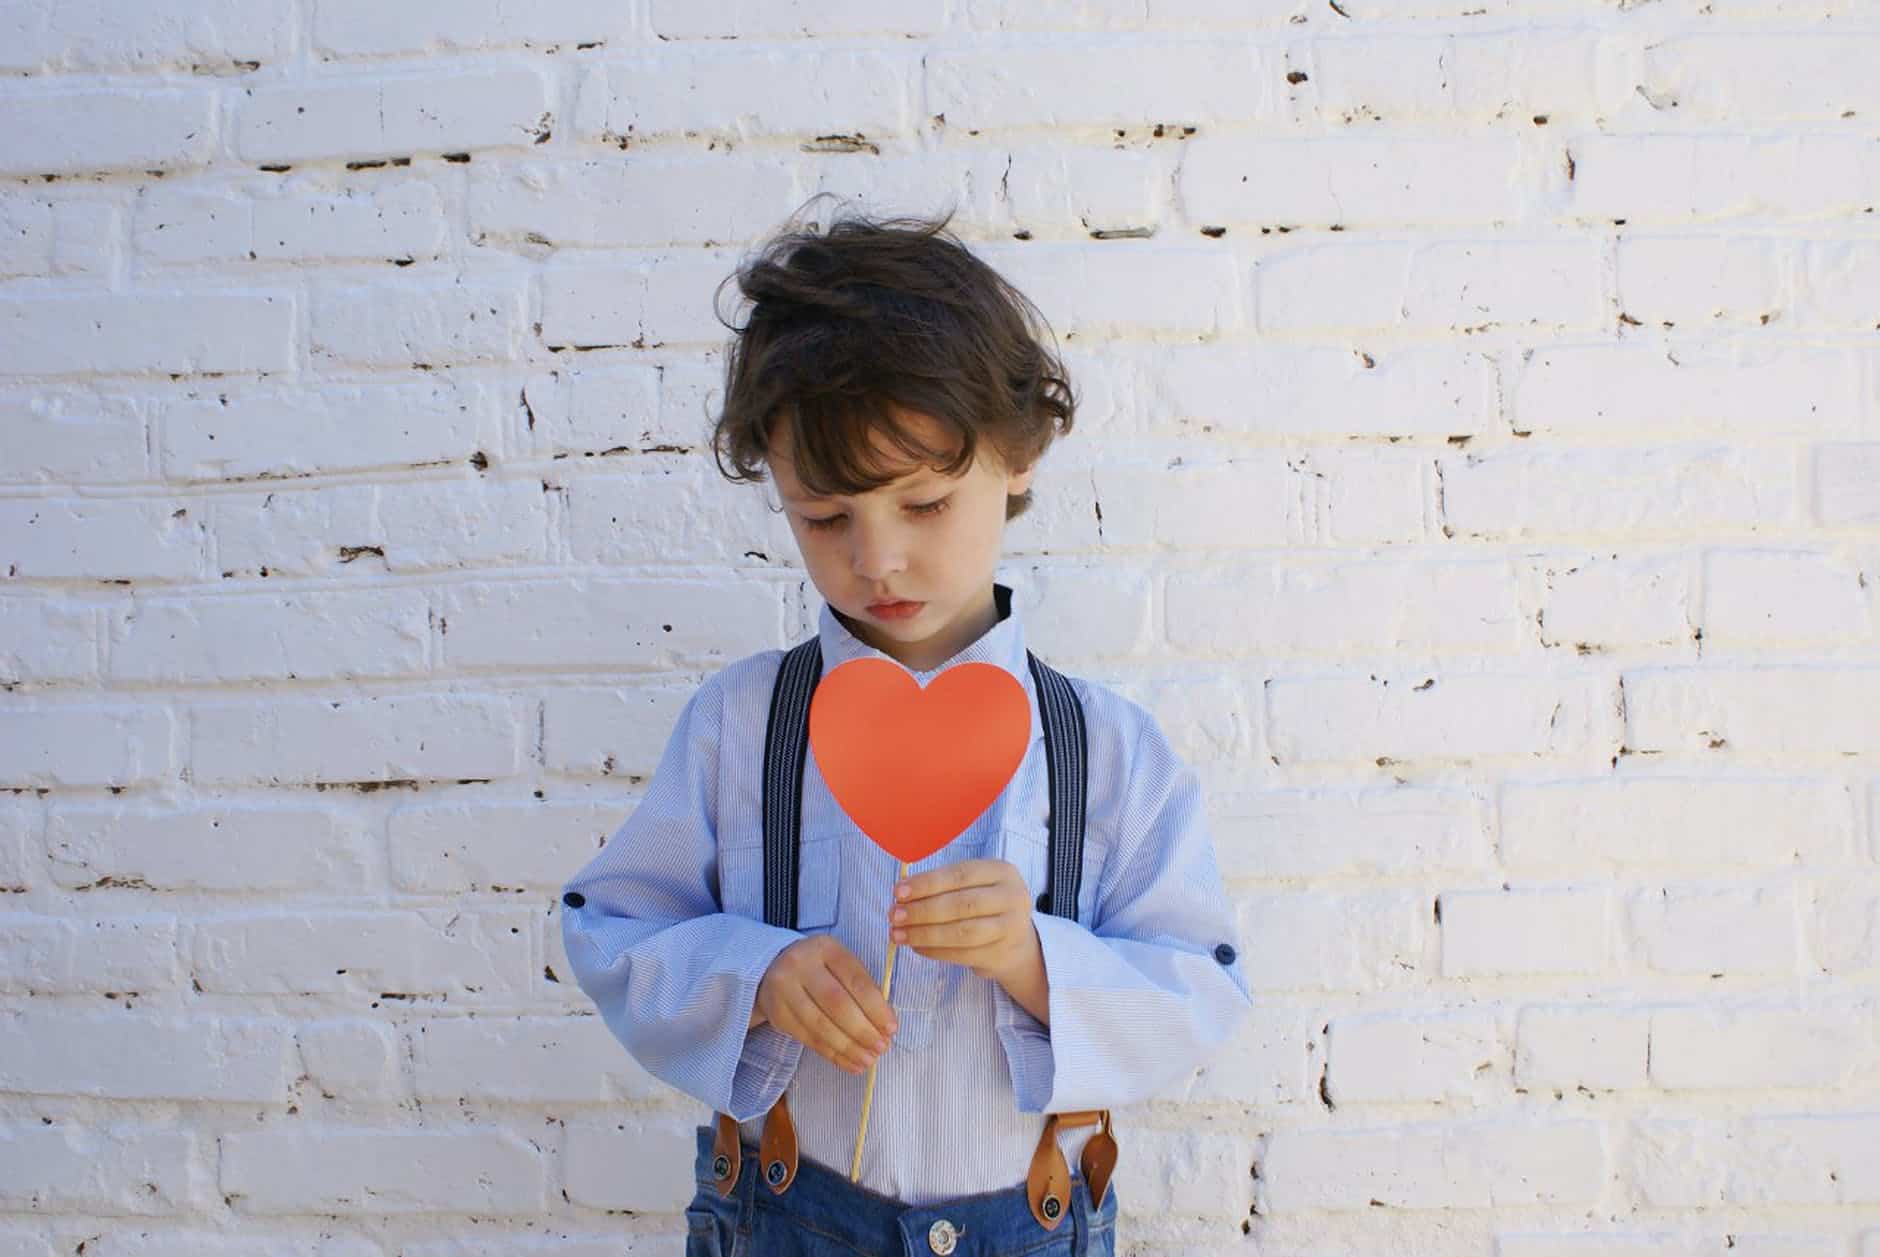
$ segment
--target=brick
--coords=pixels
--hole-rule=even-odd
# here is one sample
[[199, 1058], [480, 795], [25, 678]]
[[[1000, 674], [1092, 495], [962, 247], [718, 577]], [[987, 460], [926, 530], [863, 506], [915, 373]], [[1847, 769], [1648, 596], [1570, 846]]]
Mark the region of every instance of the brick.
[[[1524, 625], [1511, 569], [1501, 562], [1443, 563], [1420, 561], [1313, 566], [1250, 564], [1237, 568], [1231, 581], [1210, 575], [1171, 574], [1167, 584], [1168, 642], [1177, 649], [1214, 657], [1278, 651], [1290, 654], [1358, 654], [1410, 647], [1427, 652], [1466, 651], [1476, 656], [1513, 653], [1524, 645]], [[1249, 640], [1248, 625], [1260, 625], [1256, 640]]]
[[1795, 280], [1795, 309], [1798, 322], [1806, 326], [1868, 331], [1880, 328], [1880, 311], [1876, 311], [1873, 293], [1880, 289], [1880, 242], [1860, 240], [1802, 242], [1799, 270]]
[[203, 567], [203, 529], [199, 518], [191, 518], [190, 507], [167, 501], [126, 498], [16, 498], [0, 502], [0, 561], [5, 561], [8, 577], [27, 580], [94, 581], [185, 581], [199, 578]]
[[1443, 976], [1449, 978], [1501, 977], [1515, 975], [1600, 975], [1611, 968], [1610, 907], [1607, 892], [1596, 888], [1562, 887], [1538, 889], [1473, 891], [1444, 891], [1438, 898]]
[[1771, 134], [1757, 137], [1702, 135], [1593, 135], [1576, 138], [1569, 148], [1576, 170], [1565, 215], [1582, 221], [1623, 219], [1629, 224], [1711, 222], [1754, 216], [1832, 217], [1861, 213], [1873, 200], [1872, 190], [1880, 173], [1880, 146], [1853, 136]]
[[[469, 460], [477, 451], [494, 449], [500, 442], [502, 405], [496, 392], [484, 382], [452, 372], [429, 372], [415, 379], [331, 381], [297, 389], [231, 388], [206, 396], [167, 402], [158, 411], [159, 450], [166, 476], [189, 481], [287, 477], [380, 467], [414, 467]], [[359, 423], [362, 413], [397, 417], [398, 421]], [[215, 518], [227, 515], [217, 501]], [[345, 486], [325, 491], [346, 493]]]
[[167, 708], [145, 706], [68, 706], [9, 709], [9, 737], [0, 741], [0, 785], [22, 787], [93, 786], [129, 786], [171, 781], [177, 768], [175, 717]]
[[1189, 142], [1177, 189], [1191, 221], [1230, 228], [1341, 225], [1349, 228], [1404, 224], [1427, 226], [1508, 221], [1524, 217], [1525, 195], [1516, 173], [1528, 168], [1516, 139], [1493, 137], [1451, 140], [1330, 136], [1310, 139], [1260, 139], [1218, 134]]
[[1374, 764], [1380, 754], [1395, 759], [1452, 759], [1523, 754], [1556, 754], [1593, 745], [1609, 702], [1603, 686], [1589, 678], [1548, 678], [1517, 674], [1437, 673], [1427, 670], [1411, 673], [1377, 673], [1374, 678], [1272, 678], [1264, 686], [1266, 742], [1276, 763], [1341, 760]]
[[1270, 1137], [1262, 1167], [1262, 1213], [1302, 1210], [1364, 1210], [1374, 1201], [1395, 1209], [1462, 1209], [1544, 1204], [1592, 1205], [1604, 1190], [1610, 1155], [1599, 1123], [1587, 1121], [1540, 1122], [1527, 1120], [1397, 1126], [1386, 1133], [1374, 1130], [1280, 1130]]
[[[1124, 359], [1138, 372], [1140, 405], [1156, 424], [1202, 419], [1210, 430], [1226, 435], [1335, 437], [1341, 440], [1368, 435], [1456, 435], [1486, 432], [1497, 420], [1495, 375], [1485, 357], [1448, 347], [1393, 346], [1376, 350], [1234, 342], [1198, 345], [1159, 345]], [[1340, 450], [1340, 464], [1352, 454]]]
[[58, 4], [21, 7], [0, 21], [0, 69], [30, 71], [148, 67], [165, 63], [220, 68], [246, 61], [270, 61], [285, 54], [294, 40], [291, 0], [151, 0], [129, 7], [107, 0], [60, 0]]
[[864, 0], [651, 0], [649, 19], [653, 32], [664, 39], [711, 37], [774, 38], [841, 35], [891, 35], [910, 36], [938, 34], [946, 27], [946, 7], [942, 0], [902, 0], [890, 8]]
[[1697, 566], [1688, 556], [1588, 556], [1535, 563], [1534, 586], [1540, 590], [1540, 604], [1535, 620], [1541, 645], [1549, 648], [1572, 647], [1580, 653], [1630, 646], [1695, 646]]
[[291, 1039], [286, 1022], [253, 1019], [152, 1017], [148, 1012], [99, 1016], [51, 1008], [0, 1015], [0, 1083], [7, 1091], [38, 1095], [138, 1100], [231, 1101], [285, 1104], [291, 1075]]
[[445, 661], [455, 670], [602, 667], [641, 671], [715, 662], [721, 666], [755, 651], [781, 646], [782, 599], [768, 584], [751, 582], [736, 586], [671, 581], [594, 579], [576, 585], [529, 583], [455, 585], [441, 596], [438, 611], [450, 621], [443, 648]]
[[0, 1208], [43, 1215], [81, 1215], [125, 1217], [174, 1215], [200, 1206], [191, 1180], [205, 1171], [200, 1136], [188, 1129], [158, 1129], [125, 1121], [105, 1122], [66, 1118], [43, 1124], [40, 1120], [18, 1121], [0, 1130]]
[[325, 590], [219, 598], [139, 599], [113, 620], [109, 674], [115, 680], [215, 684], [242, 681], [420, 676], [428, 671], [430, 636], [427, 597], [414, 590]]
[[42, 484], [47, 482], [95, 484], [145, 479], [148, 460], [144, 419], [140, 405], [129, 397], [59, 389], [50, 386], [26, 395], [0, 396], [0, 429], [6, 433], [6, 455], [0, 467], [0, 482]]
[[1657, 1009], [1651, 1013], [1651, 1083], [1664, 1090], [1805, 1088], [1817, 1092], [1835, 1092], [1868, 1075], [1876, 1044], [1873, 1012], [1856, 1007], [1744, 1005], [1731, 1007]]
[[126, 804], [56, 806], [49, 816], [44, 844], [56, 883], [69, 888], [109, 879], [154, 891], [309, 891], [356, 892], [366, 889], [370, 859], [362, 823], [329, 807], [311, 805], [246, 806], [235, 802], [208, 800], [185, 807], [134, 806]]
[[1651, 42], [1643, 48], [1641, 90], [1654, 97], [1674, 99], [1680, 119], [1714, 123], [1753, 115], [1773, 126], [1784, 122], [1841, 120], [1850, 114], [1869, 115], [1880, 109], [1880, 88], [1871, 71], [1880, 61], [1880, 36], [1860, 31], [1820, 33], [1770, 32], [1722, 34], [1686, 33]]
[[[392, 1026], [359, 1018], [299, 1025], [296, 1041], [308, 1076], [325, 1094], [350, 1099], [401, 1100], [408, 1089], [404, 1080], [405, 1053]], [[467, 1095], [472, 1089], [467, 1087], [457, 1095]]]
[[11, 193], [0, 196], [0, 278], [33, 277], [51, 274], [53, 267], [54, 233], [54, 206], [46, 201]]
[[1397, 988], [1417, 981], [1430, 968], [1424, 958], [1428, 901], [1422, 893], [1388, 889], [1372, 889], [1333, 894], [1279, 891], [1238, 896], [1242, 963], [1250, 986], [1258, 991], [1297, 990], [1376, 990]]
[[1314, 1006], [1298, 1007], [1263, 999], [1237, 1025], [1231, 1038], [1192, 1072], [1183, 1089], [1171, 1088], [1165, 1097], [1195, 1104], [1296, 1105], [1317, 1101], [1320, 1011]]
[[[750, 552], [780, 556], [796, 552], [789, 528], [782, 514], [766, 511], [766, 499], [749, 486], [734, 486], [721, 481], [715, 468], [696, 466], [679, 472], [668, 467], [625, 476], [571, 475], [566, 476], [566, 520], [573, 554], [577, 562], [615, 566], [683, 562], [748, 566]], [[674, 528], [680, 520], [687, 521], [682, 531]]]
[[1871, 718], [1880, 700], [1880, 670], [1822, 664], [1814, 667], [1773, 666], [1753, 669], [1722, 667], [1641, 669], [1624, 673], [1626, 727], [1624, 744], [1636, 751], [1697, 750], [1729, 748], [1735, 753], [1860, 753], [1880, 746], [1880, 729]]
[[1132, 127], [1156, 124], [1257, 124], [1280, 120], [1273, 83], [1281, 77], [1267, 61], [1271, 54], [1244, 42], [1213, 40], [1202, 42], [1138, 39], [1060, 47], [1027, 43], [940, 51], [926, 58], [928, 112], [945, 114], [948, 127], [972, 130], [1032, 127]]
[[[584, 1104], [669, 1097], [674, 1093], [634, 1063], [598, 1016], [550, 1018], [511, 1018], [484, 1016], [473, 1019], [440, 1017], [417, 1023], [413, 1036], [414, 1093], [423, 1099], [451, 1100], [471, 1094], [526, 1103]], [[557, 961], [566, 984], [574, 983], [565, 965]], [[518, 1059], [531, 1062], [529, 1070], [512, 1068]]]
[[911, 52], [887, 54], [858, 48], [800, 51], [786, 44], [774, 49], [747, 50], [679, 45], [611, 60], [583, 82], [584, 115], [596, 120], [578, 128], [583, 139], [706, 133], [749, 135], [860, 136], [871, 141], [909, 133], [910, 87], [919, 82], [920, 72]]
[[1143, 1168], [1135, 1198], [1150, 1216], [1212, 1219], [1218, 1224], [1243, 1220], [1250, 1211], [1254, 1186], [1247, 1171], [1250, 1160], [1249, 1139], [1240, 1135], [1199, 1126], [1177, 1131], [1136, 1125], [1132, 1130], [1132, 1151]]
[[569, 1200], [579, 1207], [637, 1212], [666, 1213], [682, 1211], [696, 1187], [688, 1175], [673, 1172], [675, 1167], [689, 1165], [695, 1153], [694, 1123], [669, 1120], [637, 1123], [629, 1130], [616, 1125], [570, 1124], [564, 1132], [562, 1155], [567, 1174], [566, 1189]]
[[178, 374], [286, 371], [294, 362], [294, 300], [286, 292], [155, 292], [104, 294], [62, 294], [0, 298], [0, 374], [37, 375], [118, 373], [155, 371]]
[[1854, 802], [1845, 786], [1827, 782], [1773, 778], [1733, 780], [1712, 775], [1506, 783], [1499, 788], [1500, 854], [1504, 867], [1517, 871], [1687, 869], [1715, 872], [1846, 862], [1855, 845]]
[[1559, 1005], [1522, 1008], [1517, 1023], [1514, 1080], [1518, 1087], [1529, 1091], [1547, 1089], [1592, 1091], [1636, 1090], [1646, 1087], [1651, 1025], [1649, 1012], [1618, 1006]]
[[244, 1215], [335, 1213], [384, 1216], [439, 1212], [504, 1216], [539, 1212], [546, 1207], [546, 1158], [516, 1134], [470, 1126], [458, 1129], [394, 1130], [323, 1128], [314, 1132], [278, 1129], [220, 1134], [219, 1190], [236, 1199], [235, 1210]]
[[1475, 539], [1570, 537], [1579, 542], [1623, 537], [1634, 543], [1650, 539], [1711, 538], [1747, 530], [1774, 529], [1786, 525], [1795, 513], [1797, 492], [1792, 467], [1737, 446], [1684, 444], [1666, 447], [1507, 452], [1439, 458], [1446, 535]]
[[550, 770], [563, 775], [598, 777], [623, 777], [635, 783], [649, 780], [657, 767], [669, 733], [696, 686], [647, 683], [614, 685], [605, 689], [554, 689], [544, 693], [544, 764]]
[[683, 437], [696, 437], [704, 426], [703, 391], [711, 386], [700, 380], [698, 405], [688, 426], [695, 430], [683, 433], [662, 421], [661, 393], [666, 369], [648, 365], [638, 366], [557, 369], [528, 378], [523, 391], [528, 438], [534, 451], [543, 457], [570, 454], [598, 456], [631, 451], [643, 452], [680, 445]]
[[[1841, 351], [1777, 348], [1748, 351], [1719, 344], [1670, 350], [1602, 345], [1556, 346], [1537, 351], [1514, 382], [1513, 415], [1517, 431], [1573, 438], [1604, 432], [1680, 434], [1694, 430], [1710, 435], [1744, 438], [1777, 433], [1824, 435], [1854, 432], [1861, 411], [1860, 358]], [[1666, 461], [1675, 456], [1672, 451], [1636, 451]], [[1692, 455], [1722, 453], [1691, 448]]]
[[1010, 165], [1001, 183], [1013, 223], [1039, 237], [1087, 235], [1098, 231], [1153, 230], [1166, 226], [1168, 173], [1163, 159], [1156, 154], [1105, 147], [1035, 144], [1010, 151]]
[[191, 972], [203, 991], [208, 993], [373, 996], [388, 992], [404, 997], [481, 995], [491, 999], [514, 998], [527, 992], [532, 977], [526, 911], [467, 911], [453, 905], [446, 910], [358, 912], [301, 912], [291, 916], [226, 916], [198, 921], [191, 932]]
[[1734, 325], [1757, 325], [1783, 316], [1793, 302], [1785, 276], [1793, 266], [1794, 246], [1776, 239], [1706, 235], [1668, 236], [1626, 234], [1617, 243], [1617, 290], [1621, 309], [1632, 318], [1648, 324], [1704, 328]]
[[345, 189], [333, 196], [289, 196], [254, 200], [252, 248], [259, 259], [284, 261], [345, 260], [419, 261], [443, 257], [449, 251], [450, 226], [444, 201], [437, 187], [417, 181]]
[[1600, 288], [1601, 259], [1594, 242], [1496, 240], [1490, 241], [1435, 241], [1417, 245], [1401, 243], [1311, 245], [1262, 257], [1255, 270], [1255, 295], [1262, 329], [1283, 332], [1396, 329], [1477, 331], [1496, 326], [1540, 326], [1556, 332], [1587, 331], [1604, 326], [1607, 316]]
[[1493, 35], [1339, 38], [1314, 40], [1309, 49], [1311, 78], [1298, 89], [1326, 123], [1337, 124], [1437, 124], [1460, 128], [1462, 124], [1502, 123], [1510, 119], [1529, 125], [1538, 114], [1556, 125], [1578, 123], [1589, 125], [1625, 104], [1612, 81], [1616, 68], [1612, 49], [1595, 36], [1576, 31], [1520, 29]]
[[453, 894], [487, 892], [513, 894], [529, 891], [556, 891], [567, 879], [569, 870], [584, 864], [623, 820], [619, 805], [598, 803], [569, 804], [519, 803], [468, 805], [412, 805], [394, 809], [386, 820], [391, 879], [399, 889], [416, 892]]
[[1101, 242], [985, 246], [975, 251], [1038, 305], [1057, 337], [1125, 337], [1151, 333], [1207, 337], [1245, 325], [1245, 284], [1232, 257], [1221, 249], [1166, 246], [1138, 239]]
[[633, 34], [633, 11], [626, 7], [596, 7], [582, 0], [544, 0], [525, 6], [515, 6], [500, 0], [465, 0], [414, 2], [388, 6], [368, 0], [323, 0], [315, 10], [312, 42], [319, 51], [344, 56], [460, 50], [521, 45], [559, 45], [627, 38]]
[[310, 328], [311, 348], [316, 361], [386, 367], [425, 366], [512, 360], [520, 357], [527, 332], [526, 280], [518, 276], [471, 282], [408, 279], [366, 286], [336, 283], [317, 285], [313, 291]]
[[99, 674], [101, 633], [100, 612], [82, 604], [34, 598], [0, 597], [0, 684], [11, 686], [22, 683], [95, 680]]
[[1655, 972], [1712, 976], [1795, 975], [1800, 967], [1798, 899], [1793, 885], [1744, 886], [1670, 885], [1633, 891], [1627, 902], [1628, 924], [1646, 967]]
[[209, 89], [155, 90], [148, 88], [43, 91], [19, 88], [0, 94], [0, 126], [10, 138], [0, 157], [0, 176], [63, 175], [88, 171], [174, 169], [206, 163], [215, 152], [214, 95]]
[[520, 770], [525, 717], [517, 701], [494, 696], [410, 694], [333, 699], [203, 704], [192, 712], [190, 762], [195, 783], [321, 783], [368, 789], [394, 781], [508, 777]]
[[465, 68], [443, 75], [355, 75], [256, 88], [239, 112], [234, 135], [239, 156], [250, 162], [270, 163], [343, 158], [359, 160], [532, 145], [553, 125], [553, 105], [546, 79], [533, 69]]
[[1704, 598], [1702, 622], [1706, 647], [1829, 646], [1873, 640], [1875, 628], [1873, 590], [1859, 566], [1831, 554], [1802, 551], [1747, 551], [1713, 550], [1704, 555]]
[[741, 154], [674, 158], [636, 152], [574, 162], [515, 161], [478, 164], [472, 168], [468, 212], [472, 240], [524, 240], [561, 246], [612, 247], [676, 244], [707, 245], [752, 240], [774, 228], [799, 204], [805, 192], [790, 165]]
[[1812, 482], [1812, 504], [1814, 517], [1826, 526], [1860, 526], [1880, 523], [1880, 443], [1860, 444], [1844, 443], [1817, 446], [1813, 453]]
[[[43, 823], [38, 809], [18, 802], [0, 801], [0, 891], [19, 892], [29, 889], [32, 882], [38, 880], [38, 870], [41, 864], [37, 854]], [[28, 855], [29, 847], [36, 849], [32, 857]]]
[[1445, 871], [1484, 870], [1490, 866], [1492, 847], [1486, 810], [1481, 801], [1461, 790], [1418, 785], [1356, 789], [1326, 787], [1220, 791], [1208, 796], [1220, 870], [1227, 880], [1290, 877], [1391, 877]]
[[1467, 1013], [1350, 1016], [1333, 1019], [1329, 1029], [1327, 1090], [1332, 1103], [1477, 1102], [1505, 1086], [1509, 1071], [1507, 1048], [1492, 1016]]
[[[15, 970], [0, 973], [0, 989], [31, 995], [105, 995], [113, 999], [169, 993], [181, 985], [177, 922], [169, 917], [135, 916], [121, 910], [118, 914], [98, 917], [50, 917], [16, 914], [0, 915], [0, 934], [8, 954], [24, 959]], [[89, 895], [112, 897], [112, 892], [102, 884], [74, 888]], [[132, 885], [125, 888], [135, 894], [142, 889]]]

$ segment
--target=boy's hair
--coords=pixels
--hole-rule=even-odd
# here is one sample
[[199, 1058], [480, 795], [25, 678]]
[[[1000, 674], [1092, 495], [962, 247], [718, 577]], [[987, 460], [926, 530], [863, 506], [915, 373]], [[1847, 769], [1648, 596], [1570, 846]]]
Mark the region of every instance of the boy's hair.
[[[979, 438], [988, 439], [1008, 470], [1030, 468], [1056, 436], [1071, 430], [1076, 401], [1047, 324], [1031, 302], [946, 230], [952, 211], [937, 218], [841, 216], [820, 232], [815, 222], [797, 225], [806, 205], [731, 276], [750, 308], [742, 326], [721, 318], [734, 334], [727, 351], [725, 397], [710, 440], [719, 471], [733, 482], [760, 481], [775, 423], [788, 419], [793, 470], [807, 492], [859, 495], [894, 479], [873, 464], [870, 431], [878, 431], [909, 457], [954, 476], [971, 466]], [[891, 405], [931, 416], [958, 434], [948, 448], [926, 448], [895, 422]], [[1006, 520], [1024, 513], [1033, 495], [1007, 496]]]

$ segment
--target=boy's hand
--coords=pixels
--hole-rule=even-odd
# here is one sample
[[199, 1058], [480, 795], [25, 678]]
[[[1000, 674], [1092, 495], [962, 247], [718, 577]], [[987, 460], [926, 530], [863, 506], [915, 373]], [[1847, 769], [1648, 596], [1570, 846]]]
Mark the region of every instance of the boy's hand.
[[812, 935], [789, 945], [775, 958], [760, 983], [752, 1026], [767, 1022], [845, 1071], [860, 1074], [872, 1064], [898, 1029], [898, 1021], [871, 974], [852, 953], [829, 935]]
[[1040, 945], [1032, 919], [1033, 899], [1016, 864], [1000, 859], [964, 860], [911, 877], [896, 886], [897, 902], [890, 915], [891, 937], [927, 957], [968, 967], [980, 976], [1006, 985], [1039, 965]]

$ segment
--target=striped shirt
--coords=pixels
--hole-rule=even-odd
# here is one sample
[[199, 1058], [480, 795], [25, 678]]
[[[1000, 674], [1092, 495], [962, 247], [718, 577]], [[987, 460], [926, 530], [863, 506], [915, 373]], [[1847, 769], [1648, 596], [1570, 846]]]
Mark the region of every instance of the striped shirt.
[[[1073, 677], [1088, 729], [1088, 789], [1084, 867], [1076, 922], [1034, 910], [1049, 987], [1048, 1028], [993, 983], [964, 968], [897, 948], [891, 998], [900, 1029], [879, 1061], [859, 1184], [910, 1205], [1006, 1188], [1024, 1180], [1046, 1112], [1118, 1107], [1149, 1098], [1178, 1083], [1231, 1035], [1250, 1003], [1231, 908], [1222, 884], [1197, 782], [1147, 710], [1102, 685]], [[844, 1072], [768, 1024], [749, 1029], [758, 985], [778, 952], [807, 934], [830, 933], [880, 980], [887, 958], [890, 901], [900, 862], [871, 843], [829, 794], [812, 754], [805, 759], [797, 930], [763, 922], [762, 769], [771, 690], [784, 652], [769, 649], [722, 668], [687, 700], [644, 797], [596, 856], [564, 886], [563, 941], [574, 974], [614, 1035], [649, 1074], [738, 1121], [755, 1144], [766, 1112], [787, 1087], [801, 1155], [848, 1175], [868, 1076]], [[1023, 685], [1031, 708], [1032, 742], [1007, 788], [964, 832], [909, 873], [971, 858], [1003, 858], [1019, 867], [1035, 899], [1046, 889], [1048, 780], [1043, 731], [1020, 620], [1005, 585], [994, 586], [1001, 621], [937, 668], [912, 673], [923, 686], [946, 668], [972, 660], [1001, 666]], [[855, 638], [826, 604], [818, 622], [824, 672], [859, 657], [889, 657]], [[1059, 1134], [1072, 1167], [1091, 1127]]]

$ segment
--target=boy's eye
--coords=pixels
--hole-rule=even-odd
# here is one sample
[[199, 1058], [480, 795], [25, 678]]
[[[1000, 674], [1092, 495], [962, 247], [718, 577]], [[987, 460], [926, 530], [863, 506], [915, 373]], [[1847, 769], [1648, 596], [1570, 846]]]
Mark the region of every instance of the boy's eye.
[[[920, 517], [931, 517], [949, 508], [950, 496], [929, 503], [911, 504], [906, 508], [910, 514]], [[844, 513], [821, 518], [802, 517], [806, 526], [813, 531], [824, 531], [836, 528], [847, 518]]]

